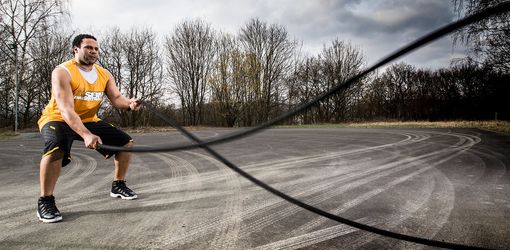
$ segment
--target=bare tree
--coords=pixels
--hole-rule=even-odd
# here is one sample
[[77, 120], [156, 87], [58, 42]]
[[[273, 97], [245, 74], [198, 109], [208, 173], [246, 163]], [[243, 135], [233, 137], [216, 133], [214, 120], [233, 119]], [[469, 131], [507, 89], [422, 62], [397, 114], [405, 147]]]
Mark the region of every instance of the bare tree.
[[386, 83], [380, 76], [376, 75], [367, 85], [366, 91], [365, 91], [362, 104], [366, 113], [365, 116], [365, 120], [381, 120], [388, 119], [390, 114], [389, 105], [390, 100], [389, 93]]
[[[294, 100], [292, 102], [295, 106], [309, 102], [314, 98], [319, 95], [324, 91], [323, 86], [323, 72], [321, 68], [320, 58], [312, 57], [308, 57], [303, 60], [303, 62], [297, 65], [292, 77], [290, 78], [291, 84], [289, 90], [291, 94], [289, 94], [290, 98]], [[321, 108], [316, 106], [303, 112], [298, 119], [297, 122], [307, 124], [319, 122], [320, 113], [323, 112]]]
[[[123, 48], [126, 59], [127, 78], [121, 83], [127, 96], [140, 98], [155, 105], [159, 103], [164, 92], [163, 71], [163, 64], [158, 43], [156, 34], [148, 29], [139, 30], [133, 29], [127, 37], [128, 38]], [[131, 126], [135, 126], [139, 118], [143, 119], [142, 124], [148, 125], [151, 114], [144, 112], [131, 112]]]
[[[105, 68], [109, 70], [117, 82], [123, 83], [123, 75], [122, 73], [125, 66], [125, 60], [123, 52], [123, 45], [126, 41], [125, 35], [121, 33], [120, 29], [118, 27], [114, 27], [107, 32], [101, 37], [100, 42], [100, 56], [98, 60], [98, 63]], [[117, 85], [122, 93], [122, 84]]]
[[241, 50], [239, 45], [235, 38], [225, 33], [218, 42], [217, 48], [218, 50], [216, 60], [215, 67], [209, 82], [211, 87], [211, 101], [217, 111], [224, 121], [227, 126], [232, 127], [236, 125], [241, 125], [242, 119], [242, 115], [247, 106], [246, 96], [248, 95], [247, 81], [248, 73], [247, 57]]
[[32, 63], [28, 65], [31, 76], [27, 78], [25, 83], [28, 88], [21, 96], [26, 96], [28, 100], [33, 99], [29, 97], [33, 95], [36, 99], [36, 104], [31, 106], [27, 105], [25, 107], [25, 121], [26, 123], [33, 118], [38, 116], [48, 102], [51, 96], [51, 73], [56, 66], [66, 60], [70, 57], [69, 42], [71, 40], [72, 34], [68, 31], [63, 30], [57, 26], [50, 26], [48, 25], [40, 31], [40, 35], [35, 38], [29, 50], [32, 59]]
[[[14, 75], [11, 73], [14, 72], [14, 64], [10, 63], [7, 53], [0, 53], [0, 113], [1, 117], [0, 126], [5, 127], [13, 124], [14, 118], [14, 108], [13, 110], [14, 102], [14, 80], [13, 82]], [[5, 40], [9, 38], [7, 32], [0, 32], [0, 40]]]
[[174, 30], [172, 35], [166, 37], [165, 48], [166, 48], [167, 68], [168, 74], [173, 83], [173, 91], [180, 97], [181, 108], [185, 125], [197, 125], [201, 122], [204, 104], [206, 100], [207, 81], [213, 68], [215, 52], [214, 47], [215, 33], [209, 24], [207, 24], [200, 20], [186, 21], [178, 25]]
[[441, 120], [459, 118], [460, 105], [460, 99], [461, 99], [459, 87], [455, 74], [453, 74], [451, 68], [443, 68], [431, 73], [430, 77], [426, 82], [424, 87], [430, 91], [429, 95], [425, 101], [420, 104], [423, 106], [430, 106], [428, 111], [429, 115], [425, 118], [429, 120]]
[[[34, 39], [41, 35], [41, 29], [48, 26], [44, 25], [53, 23], [60, 17], [67, 12], [66, 5], [64, 0], [6, 0], [0, 2], [0, 24], [4, 33], [9, 34], [1, 39], [0, 52], [6, 54], [9, 60], [11, 65], [14, 65], [14, 82], [6, 82], [6, 84], [11, 84], [15, 86], [12, 96], [15, 96], [14, 109], [18, 110], [18, 96], [21, 98], [21, 109], [27, 112], [35, 99], [34, 96], [18, 95], [18, 93], [25, 91], [25, 94], [32, 94], [31, 86], [26, 86], [27, 80], [32, 75], [29, 71], [29, 64], [32, 63], [34, 58], [30, 58], [29, 51], [30, 45]], [[17, 117], [18, 111], [14, 111]], [[15, 124], [16, 131], [18, 124]], [[30, 116], [25, 113], [25, 117]]]
[[381, 77], [387, 88], [388, 98], [393, 101], [389, 105], [392, 110], [392, 114], [390, 114], [392, 117], [401, 120], [406, 117], [407, 105], [408, 98], [410, 94], [411, 86], [414, 82], [414, 76], [416, 69], [411, 65], [404, 63], [398, 63], [390, 66], [386, 71]]
[[239, 37], [244, 50], [250, 57], [249, 61], [250, 65], [252, 78], [250, 82], [255, 95], [255, 104], [257, 109], [252, 111], [249, 115], [255, 115], [255, 121], [260, 122], [269, 119], [277, 109], [275, 109], [281, 102], [284, 85], [284, 81], [290, 75], [292, 68], [292, 56], [297, 45], [295, 41], [291, 41], [285, 27], [274, 24], [269, 26], [258, 19], [252, 19], [241, 29]]
[[[499, 15], [488, 18], [471, 25], [457, 33], [456, 39], [463, 42], [471, 47], [476, 54], [485, 55], [486, 63], [506, 73], [510, 73], [510, 13], [506, 12]], [[494, 0], [490, 1], [484, 0], [452, 0], [455, 9], [459, 16], [469, 15], [497, 5], [508, 0]]]
[[[361, 71], [364, 62], [364, 58], [360, 49], [348, 43], [335, 39], [329, 47], [324, 47], [321, 54], [322, 58], [322, 66], [321, 68], [324, 73], [324, 83], [323, 90], [326, 91], [335, 86], [341, 84]], [[328, 100], [323, 102], [323, 108], [326, 113], [323, 122], [337, 121], [336, 122], [344, 120], [347, 116], [349, 110], [358, 99], [361, 88], [361, 80], [347, 88], [337, 93]]]
[[[100, 49], [100, 55], [98, 61], [99, 64], [110, 72], [114, 78], [121, 93], [125, 94], [122, 83], [124, 82], [125, 72], [125, 56], [123, 52], [123, 45], [126, 41], [125, 33], [124, 35], [117, 26], [104, 33], [99, 41]], [[129, 123], [129, 115], [123, 110], [113, 108], [108, 100], [105, 100], [100, 108], [99, 113], [103, 116], [108, 116], [112, 121], [117, 119], [121, 126], [127, 126]]]
[[[156, 106], [162, 101], [165, 85], [163, 79], [163, 62], [160, 56], [160, 50], [156, 34], [149, 29], [137, 29], [133, 28], [129, 33], [124, 34], [117, 28], [113, 28], [100, 40], [101, 48], [100, 64], [111, 72], [116, 81], [117, 85], [122, 93], [127, 96], [140, 98]], [[124, 110], [114, 109], [109, 105], [105, 105], [105, 112], [111, 116], [115, 114], [119, 117], [121, 126], [129, 126], [133, 127], [151, 124], [152, 120], [151, 114], [142, 110], [139, 112], [128, 112]]]

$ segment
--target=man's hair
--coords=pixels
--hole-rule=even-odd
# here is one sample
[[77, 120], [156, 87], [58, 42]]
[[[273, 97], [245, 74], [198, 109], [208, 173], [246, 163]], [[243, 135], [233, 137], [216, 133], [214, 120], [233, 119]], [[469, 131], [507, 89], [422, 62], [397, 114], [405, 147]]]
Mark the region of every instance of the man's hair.
[[98, 40], [93, 36], [89, 34], [78, 34], [73, 40], [72, 44], [72, 48], [76, 47], [80, 47], [81, 43], [82, 43], [83, 39], [88, 39], [86, 38], [92, 39], [96, 41]]

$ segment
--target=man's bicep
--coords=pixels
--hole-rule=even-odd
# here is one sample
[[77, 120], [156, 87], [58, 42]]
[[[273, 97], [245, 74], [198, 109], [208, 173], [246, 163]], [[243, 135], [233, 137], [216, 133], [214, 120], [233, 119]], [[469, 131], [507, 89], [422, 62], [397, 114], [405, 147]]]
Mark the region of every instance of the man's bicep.
[[74, 104], [73, 95], [70, 83], [70, 78], [65, 70], [61, 68], [56, 68], [52, 73], [52, 90], [60, 110], [62, 111], [66, 109], [74, 109]]
[[121, 94], [119, 90], [111, 73], [109, 71], [108, 73], [109, 78], [108, 80], [105, 91], [108, 98], [113, 102], [118, 98], [122, 95]]

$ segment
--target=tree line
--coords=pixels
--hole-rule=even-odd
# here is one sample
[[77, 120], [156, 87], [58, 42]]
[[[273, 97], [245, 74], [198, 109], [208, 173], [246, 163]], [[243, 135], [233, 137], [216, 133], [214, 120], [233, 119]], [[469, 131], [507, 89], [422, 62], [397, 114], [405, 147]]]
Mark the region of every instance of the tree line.
[[[326, 44], [317, 55], [302, 54], [300, 43], [291, 37], [283, 25], [273, 24], [255, 18], [247, 21], [235, 35], [214, 30], [210, 24], [200, 19], [182, 21], [167, 34], [161, 37], [149, 28], [133, 28], [128, 31], [112, 28], [97, 34], [100, 46], [100, 57], [98, 63], [112, 73], [122, 93], [130, 97], [138, 97], [156, 107], [162, 112], [173, 117], [186, 126], [251, 126], [266, 121], [309, 101], [360, 72], [366, 65], [366, 59], [360, 47], [338, 38]], [[463, 119], [474, 120], [497, 119], [510, 120], [509, 85], [510, 73], [508, 61], [509, 39], [501, 41], [493, 37], [508, 36], [508, 18], [494, 17], [492, 22], [482, 22], [457, 33], [458, 40], [473, 48], [473, 55], [441, 69], [422, 69], [406, 63], [396, 63], [381, 71], [368, 76], [308, 110], [286, 121], [289, 124], [300, 124], [382, 120], [442, 120]], [[50, 72], [59, 64], [71, 58], [70, 41], [75, 34], [66, 28], [69, 17], [66, 0], [7, 0], [0, 3], [1, 30], [0, 77], [0, 127], [13, 127], [17, 102], [21, 128], [34, 127], [51, 94]], [[133, 112], [113, 109], [105, 102], [100, 114], [105, 120], [129, 127], [165, 125], [148, 110]], [[455, 1], [454, 2], [460, 17], [487, 7], [484, 1]]]

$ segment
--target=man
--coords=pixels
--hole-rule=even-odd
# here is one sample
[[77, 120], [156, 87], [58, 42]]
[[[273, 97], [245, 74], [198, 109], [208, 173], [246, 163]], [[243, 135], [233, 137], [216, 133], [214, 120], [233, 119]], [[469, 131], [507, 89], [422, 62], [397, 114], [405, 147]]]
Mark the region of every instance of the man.
[[131, 110], [139, 110], [140, 102], [135, 98], [129, 99], [121, 94], [111, 73], [94, 63], [98, 60], [99, 47], [96, 38], [87, 34], [82, 34], [75, 37], [72, 43], [74, 58], [56, 67], [52, 73], [52, 95], [50, 100], [38, 122], [39, 128], [45, 143], [44, 153], [40, 163], [40, 197], [38, 201], [37, 217], [44, 222], [56, 222], [63, 219], [56, 205], [53, 192], [62, 167], [66, 166], [71, 160], [70, 150], [74, 140], [82, 140], [87, 148], [95, 149], [107, 158], [114, 156], [115, 171], [110, 196], [125, 199], [137, 199], [137, 194], [126, 186], [125, 181], [130, 159], [130, 152], [114, 152], [98, 149], [98, 144], [132, 147], [132, 138], [122, 131], [99, 119], [97, 113], [105, 93], [115, 108]]

